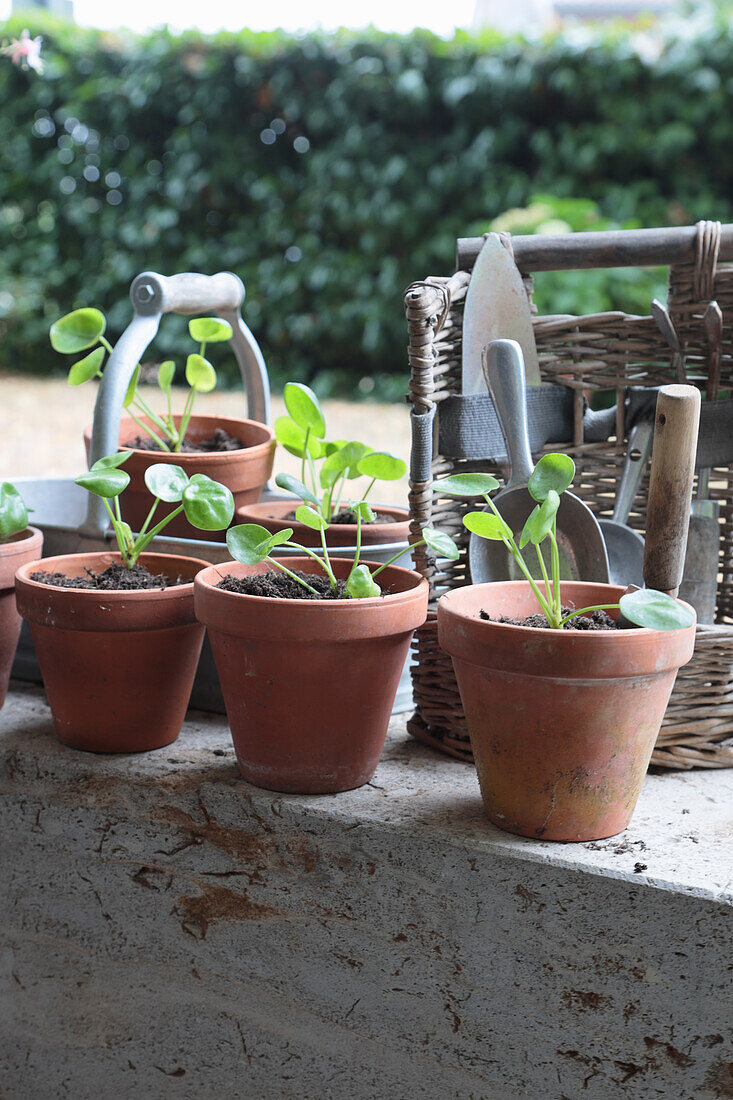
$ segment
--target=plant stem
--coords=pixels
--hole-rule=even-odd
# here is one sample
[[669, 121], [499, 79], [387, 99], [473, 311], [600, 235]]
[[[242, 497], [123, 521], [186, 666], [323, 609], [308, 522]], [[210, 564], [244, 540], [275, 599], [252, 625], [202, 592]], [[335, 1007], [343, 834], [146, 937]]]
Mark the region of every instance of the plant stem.
[[145, 535], [137, 539], [133, 548], [134, 557], [133, 564], [144, 550], [163, 528], [185, 509], [183, 503], [181, 505], [164, 518], [153, 528]]
[[597, 610], [610, 610], [619, 608], [619, 603], [603, 605], [596, 605], [572, 611], [573, 612], [561, 620], [560, 625], [561, 628], [574, 617]]
[[181, 449], [192, 413], [193, 409], [193, 405], [196, 393], [196, 386], [191, 386], [186, 402], [178, 431], [178, 438], [174, 450], [175, 453], [179, 453]]
[[560, 584], [560, 567], [559, 550], [556, 535], [556, 519], [554, 519], [549, 533], [551, 541], [552, 553], [551, 563], [552, 565], [553, 589], [552, 593], [554, 606], [555, 620], [559, 623], [562, 617], [562, 606]]
[[350, 580], [359, 563], [361, 548], [361, 513], [357, 506], [357, 528], [356, 551], [355, 557], [347, 581]]
[[107, 499], [102, 497], [103, 502], [111, 521], [120, 553], [123, 560], [128, 568], [134, 564], [134, 560], [130, 557], [126, 542], [122, 535], [119, 524]]
[[146, 532], [150, 522], [159, 502], [159, 498], [155, 498], [152, 506], [138, 534], [138, 537], [142, 537]]
[[167, 434], [167, 428], [165, 423], [148, 405], [139, 393], [135, 392], [134, 403], [138, 405], [140, 409], [156, 426], [160, 430]]
[[100, 336], [100, 342], [106, 349], [111, 355], [114, 349], [104, 336]]
[[337, 582], [329, 566], [315, 551], [308, 547], [289, 541], [281, 544], [282, 547], [296, 549], [303, 552], [317, 562], [324, 570], [328, 575], [333, 588]]
[[[264, 560], [269, 564], [275, 567], [289, 576], [299, 584], [314, 594], [319, 595], [316, 589], [309, 584], [275, 559], [267, 556]], [[291, 544], [282, 544], [286, 546]]]
[[369, 485], [364, 493], [362, 497], [362, 501], [366, 501], [367, 497], [371, 491], [373, 487], [376, 482], [377, 478], [376, 477], [371, 480]]
[[170, 448], [155, 432], [152, 428], [141, 421], [129, 407], [128, 412], [130, 416], [141, 429], [157, 442], [161, 449], [170, 454]]
[[310, 431], [310, 424], [305, 433], [302, 458], [301, 471], [301, 480], [303, 484], [306, 484], [306, 461], [308, 450], [308, 446]]
[[[527, 566], [521, 553], [515, 544], [513, 536], [506, 537], [502, 536], [502, 541], [514, 558], [531, 587], [536, 599], [549, 622], [551, 618], [550, 604], [541, 594]], [[505, 523], [499, 511], [491, 498], [485, 493], [484, 498], [493, 512], [501, 522]]]
[[331, 567], [326, 540], [325, 532], [325, 528], [320, 528], [320, 536], [323, 554], [322, 564], [329, 577], [333, 591], [337, 588], [337, 581]]
[[545, 595], [548, 597], [552, 590], [543, 557], [541, 552], [540, 545], [535, 544], [535, 547], [542, 574], [543, 580], [545, 584]]

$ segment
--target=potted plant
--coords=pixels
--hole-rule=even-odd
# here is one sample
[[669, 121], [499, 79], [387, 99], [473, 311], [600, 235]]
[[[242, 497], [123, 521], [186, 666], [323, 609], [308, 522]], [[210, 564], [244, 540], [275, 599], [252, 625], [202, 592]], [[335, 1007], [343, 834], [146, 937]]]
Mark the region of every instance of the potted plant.
[[[275, 423], [275, 436], [280, 445], [301, 461], [301, 479], [281, 473], [275, 479], [277, 485], [296, 496], [296, 504], [290, 501], [271, 501], [238, 506], [235, 518], [242, 523], [257, 523], [273, 533], [291, 528], [297, 542], [306, 546], [320, 545], [319, 534], [296, 520], [295, 512], [297, 503], [315, 502], [328, 526], [328, 547], [355, 547], [358, 523], [352, 507], [344, 505], [344, 496], [354, 496], [353, 482], [362, 477], [363, 490], [355, 501], [366, 501], [376, 482], [398, 481], [406, 472], [406, 465], [402, 460], [386, 452], [377, 452], [362, 442], [342, 440], [327, 442], [325, 418], [317, 396], [310, 388], [300, 383], [287, 382], [282, 395], [289, 415], [279, 417]], [[360, 523], [361, 545], [370, 545], [406, 543], [409, 536], [408, 512], [405, 508], [371, 505], [371, 519]]]
[[[122, 517], [119, 499], [130, 479], [121, 466], [129, 460], [129, 453], [119, 453], [103, 458], [75, 482], [104, 499], [116, 540], [118, 551], [62, 555], [24, 564], [15, 577], [18, 611], [29, 623], [53, 719], [61, 741], [71, 747], [100, 752], [136, 752], [161, 747], [177, 739], [187, 707], [204, 633], [193, 612], [193, 578], [207, 563], [188, 557], [147, 552], [151, 540], [182, 513], [196, 530], [222, 530], [231, 522], [234, 506], [231, 490], [200, 473], [190, 478], [181, 466], [159, 463], [148, 467], [144, 480], [154, 500], [136, 538]], [[174, 504], [173, 512], [152, 525], [160, 504]]]
[[[141, 392], [139, 363], [132, 376], [124, 401], [127, 414], [120, 419], [119, 448], [131, 452], [126, 468], [130, 479], [124, 498], [125, 515], [133, 530], [139, 530], [148, 508], [148, 498], [144, 481], [145, 471], [152, 461], [181, 466], [191, 478], [198, 473], [205, 474], [230, 488], [237, 505], [259, 500], [263, 487], [271, 475], [275, 448], [274, 433], [267, 425], [249, 419], [193, 414], [196, 395], [212, 391], [217, 381], [214, 367], [205, 357], [206, 345], [231, 339], [232, 331], [228, 323], [217, 318], [201, 317], [189, 321], [189, 334], [199, 345], [198, 351], [187, 356], [185, 375], [189, 390], [181, 415], [172, 413], [172, 386], [176, 367], [172, 360], [163, 361], [158, 370], [157, 383], [166, 400], [166, 412], [155, 413]], [[113, 350], [105, 336], [106, 320], [102, 312], [93, 308], [82, 308], [62, 317], [51, 326], [50, 337], [53, 349], [65, 354], [88, 353], [69, 369], [68, 380], [71, 385], [80, 385], [94, 378], [101, 378], [106, 355]], [[182, 511], [170, 525], [169, 535], [196, 539], [197, 533]], [[84, 432], [88, 455], [91, 439], [91, 425]]]
[[[387, 562], [380, 564], [330, 557], [325, 537], [328, 525], [318, 506], [307, 503], [297, 507], [297, 521], [322, 537], [322, 558], [313, 549], [290, 541], [293, 528], [271, 533], [257, 523], [234, 526], [227, 533], [227, 545], [235, 561], [203, 570], [195, 579], [195, 614], [207, 626], [241, 775], [255, 785], [278, 791], [315, 794], [345, 791], [368, 783], [378, 764], [401, 671], [414, 629], [424, 621], [427, 609], [428, 583], [414, 572]], [[437, 554], [456, 558], [458, 551], [448, 537], [431, 530], [425, 532], [425, 540]], [[369, 504], [354, 501], [359, 545], [362, 521], [371, 519]], [[302, 557], [272, 557], [275, 550], [296, 550]]]
[[20, 494], [10, 482], [2, 482], [0, 486], [0, 708], [4, 704], [21, 626], [21, 618], [17, 612], [14, 588], [14, 579], [16, 571], [20, 566], [39, 557], [42, 549], [43, 537], [40, 531], [28, 525], [28, 511]]
[[[693, 655], [696, 616], [690, 606], [659, 592], [560, 580], [555, 521], [561, 495], [571, 485], [575, 467], [568, 455], [550, 454], [539, 460], [528, 486], [536, 504], [517, 543], [488, 494], [499, 485], [492, 476], [480, 474], [455, 475], [434, 483], [443, 496], [484, 497], [491, 511], [467, 513], [463, 524], [481, 537], [502, 541], [525, 579], [463, 587], [441, 596], [438, 606], [438, 635], [441, 646], [452, 658], [477, 768], [486, 814], [500, 828], [537, 839], [567, 841], [590, 840], [614, 835], [625, 828], [632, 815], [677, 672]], [[521, 551], [536, 554], [538, 581], [533, 577]], [[549, 546], [549, 567], [539, 547]]]

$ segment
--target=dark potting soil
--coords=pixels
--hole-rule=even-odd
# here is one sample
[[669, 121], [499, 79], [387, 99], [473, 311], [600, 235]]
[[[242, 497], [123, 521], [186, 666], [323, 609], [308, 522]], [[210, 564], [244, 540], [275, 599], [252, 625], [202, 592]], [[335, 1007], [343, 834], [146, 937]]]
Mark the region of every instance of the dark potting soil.
[[[332, 525], [356, 525], [357, 519], [353, 511], [349, 509], [341, 509], [330, 521]], [[384, 523], [394, 523], [399, 522], [397, 518], [388, 514], [375, 514], [375, 518], [370, 521], [362, 521], [362, 526], [367, 526], [371, 524]], [[297, 521], [296, 512], [294, 510], [283, 517], [287, 521]]]
[[119, 564], [112, 564], [99, 574], [86, 568], [87, 576], [71, 577], [60, 572], [52, 573], [44, 571], [37, 571], [30, 575], [32, 580], [56, 587], [92, 590], [140, 590], [165, 588], [189, 582], [180, 577], [175, 580], [164, 574], [152, 574], [144, 567], [138, 564], [129, 569]]
[[[226, 452], [243, 449], [245, 445], [241, 441], [222, 428], [216, 428], [212, 435], [204, 439], [193, 441], [186, 435], [181, 448], [181, 453], [211, 453]], [[123, 447], [149, 451], [161, 451], [160, 447], [152, 437], [139, 435], [123, 443]]]
[[[564, 625], [563, 630], [605, 631], [619, 629], [615, 621], [604, 610], [595, 610], [588, 616], [577, 616]], [[540, 613], [535, 613], [523, 619], [512, 618], [504, 616], [494, 617], [483, 609], [479, 612], [481, 618], [490, 621], [533, 628], [548, 628], [549, 624], [545, 616]], [[569, 614], [575, 609], [568, 607], [562, 607], [563, 617]]]
[[313, 574], [300, 571], [294, 571], [297, 576], [302, 578], [317, 590], [317, 594], [313, 594], [285, 573], [268, 573], [238, 578], [230, 575], [225, 577], [217, 584], [217, 588], [234, 593], [277, 598], [311, 600], [342, 600], [351, 598], [346, 594], [345, 581], [339, 581], [336, 590], [332, 589], [329, 579], [325, 575]]

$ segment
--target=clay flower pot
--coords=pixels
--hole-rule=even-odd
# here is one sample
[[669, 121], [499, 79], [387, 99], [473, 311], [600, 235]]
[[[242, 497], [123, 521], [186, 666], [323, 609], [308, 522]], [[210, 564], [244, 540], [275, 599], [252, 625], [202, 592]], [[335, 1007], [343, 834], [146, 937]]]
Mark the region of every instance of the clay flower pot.
[[[521, 619], [538, 610], [528, 583], [516, 580], [465, 587], [443, 595], [438, 604], [438, 635], [441, 646], [452, 658], [476, 764], [486, 813], [493, 823], [510, 832], [545, 840], [584, 841], [613, 836], [625, 828], [631, 818], [679, 667], [691, 660], [696, 627], [670, 631], [642, 629], [594, 632], [526, 628], [481, 620], [480, 611]], [[566, 582], [561, 585], [563, 604], [577, 607], [616, 602], [626, 589], [609, 585]]]
[[[151, 504], [150, 494], [144, 483], [145, 470], [154, 463], [168, 463], [181, 466], [190, 477], [197, 473], [205, 474], [232, 490], [236, 505], [259, 501], [263, 487], [271, 476], [276, 443], [273, 430], [259, 422], [245, 419], [193, 415], [186, 436], [194, 440], [209, 438], [218, 427], [245, 443], [243, 449], [223, 452], [175, 453], [134, 449], [124, 468], [130, 476], [130, 484], [120, 498], [123, 517], [135, 532], [139, 530], [147, 515]], [[202, 539], [202, 532], [190, 525], [182, 513], [166, 529], [166, 536]], [[141, 430], [131, 418], [123, 417], [120, 423], [119, 450], [125, 449], [125, 443], [141, 434]], [[206, 532], [206, 538], [213, 541], [225, 541], [225, 531]], [[84, 433], [87, 458], [90, 449], [91, 426], [87, 426]], [[160, 507], [155, 518], [156, 522], [166, 514], [166, 507]], [[174, 415], [177, 426], [181, 418]], [[146, 418], [140, 418], [145, 423], [149, 423]]]
[[[297, 521], [285, 518], [302, 503], [293, 497], [289, 500], [248, 504], [236, 510], [234, 523], [257, 523], [273, 534], [290, 526], [293, 530], [292, 541], [311, 547], [321, 546], [319, 533]], [[407, 543], [409, 539], [409, 513], [405, 508], [372, 505], [374, 512], [379, 516], [391, 516], [396, 522], [378, 522], [362, 525], [361, 547], [389, 543]], [[338, 524], [330, 526], [325, 535], [329, 547], [355, 547], [357, 540], [357, 524]]]
[[152, 572], [184, 577], [191, 582], [161, 590], [103, 591], [54, 587], [30, 579], [30, 574], [39, 570], [82, 576], [86, 567], [98, 572], [121, 559], [118, 552], [55, 556], [23, 565], [16, 577], [17, 610], [29, 622], [47, 696], [60, 741], [73, 748], [110, 753], [144, 751], [165, 746], [177, 738], [185, 715], [205, 631], [195, 619], [193, 604], [193, 576], [207, 564], [189, 557], [143, 553], [139, 562]]
[[[427, 610], [428, 582], [412, 571], [391, 565], [380, 574], [379, 583], [388, 596], [358, 600], [326, 601], [278, 599], [227, 592], [215, 587], [226, 574], [240, 577], [266, 571], [266, 565], [248, 566], [232, 562], [207, 568], [195, 577], [195, 614], [207, 627], [222, 689], [240, 772], [245, 779], [260, 787], [283, 792], [313, 794], [338, 792], [360, 787], [374, 775], [383, 747], [395, 694], [414, 629], [424, 622]], [[301, 558], [282, 558], [287, 568], [320, 573], [317, 563]], [[352, 564], [347, 560], [331, 560], [336, 577], [346, 579]]]
[[29, 527], [24, 531], [19, 533], [0, 545], [0, 708], [4, 704], [12, 665], [16, 650], [22, 621], [16, 607], [14, 584], [16, 570], [27, 562], [36, 560], [41, 555], [43, 540], [42, 532], [33, 527]]

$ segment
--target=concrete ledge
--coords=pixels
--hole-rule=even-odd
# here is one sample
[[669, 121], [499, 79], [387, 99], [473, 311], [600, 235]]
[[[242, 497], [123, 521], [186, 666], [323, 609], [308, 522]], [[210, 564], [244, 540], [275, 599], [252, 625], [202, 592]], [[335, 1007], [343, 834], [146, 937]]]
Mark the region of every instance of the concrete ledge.
[[499, 832], [484, 819], [474, 770], [415, 745], [396, 720], [376, 779], [358, 792], [316, 798], [275, 795], [239, 780], [226, 725], [220, 717], [192, 713], [177, 744], [142, 756], [100, 757], [65, 750], [56, 739], [42, 692], [17, 686], [0, 715], [2, 830], [0, 887], [0, 1095], [25, 1099], [121, 1097], [377, 1100], [381, 1098], [581, 1100], [650, 1097], [680, 1100], [733, 1096], [730, 1037], [731, 845], [730, 810], [733, 772], [650, 775], [631, 829], [613, 840], [569, 847], [521, 840]]

